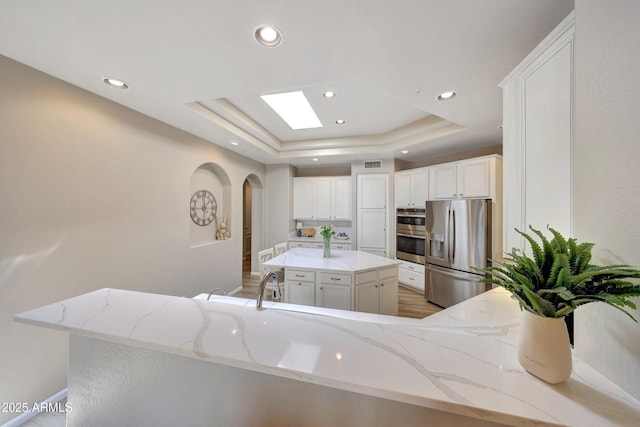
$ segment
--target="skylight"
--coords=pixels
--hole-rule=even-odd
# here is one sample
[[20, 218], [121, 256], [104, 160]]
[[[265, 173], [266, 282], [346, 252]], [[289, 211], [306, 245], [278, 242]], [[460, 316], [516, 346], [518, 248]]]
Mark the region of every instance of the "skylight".
[[302, 91], [291, 92], [267, 95], [260, 96], [293, 130], [306, 129], [322, 127], [322, 124], [311, 106]]

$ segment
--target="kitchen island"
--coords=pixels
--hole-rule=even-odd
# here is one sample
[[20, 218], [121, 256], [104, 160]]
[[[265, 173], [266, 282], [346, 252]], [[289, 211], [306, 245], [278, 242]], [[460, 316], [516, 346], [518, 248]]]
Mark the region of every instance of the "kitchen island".
[[331, 257], [323, 257], [323, 249], [293, 248], [288, 251], [264, 263], [265, 268], [274, 269], [284, 268], [284, 301], [288, 303], [393, 315], [398, 313], [398, 261], [361, 251], [341, 250], [331, 250]]
[[256, 310], [255, 300], [216, 296], [210, 301], [111, 289], [102, 289], [14, 316], [17, 321], [70, 333], [70, 358], [68, 380], [68, 400], [74, 407], [67, 415], [67, 426], [106, 425], [279, 426], [430, 426], [456, 425], [472, 426], [517, 425], [625, 426], [640, 425], [640, 403], [575, 357], [572, 377], [565, 383], [551, 386], [526, 373], [516, 361], [516, 334], [520, 317], [519, 307], [506, 291], [497, 288], [424, 319], [408, 319], [374, 314], [265, 302], [263, 310]]

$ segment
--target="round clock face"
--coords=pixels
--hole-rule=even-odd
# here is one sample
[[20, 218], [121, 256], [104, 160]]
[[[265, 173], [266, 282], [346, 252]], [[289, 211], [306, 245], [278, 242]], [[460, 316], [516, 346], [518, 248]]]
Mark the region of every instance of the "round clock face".
[[194, 193], [190, 202], [190, 214], [194, 223], [200, 226], [206, 226], [212, 223], [215, 218], [217, 210], [217, 205], [216, 200], [212, 193], [206, 190], [201, 190]]

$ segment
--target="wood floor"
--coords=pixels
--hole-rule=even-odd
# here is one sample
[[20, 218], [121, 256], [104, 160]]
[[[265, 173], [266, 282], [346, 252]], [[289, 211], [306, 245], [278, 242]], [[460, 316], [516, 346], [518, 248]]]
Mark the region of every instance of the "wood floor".
[[[398, 309], [400, 317], [417, 318], [422, 318], [439, 311], [443, 309], [426, 301], [422, 293], [399, 285], [399, 305]], [[232, 296], [253, 299], [257, 297], [257, 291], [260, 279], [258, 275], [252, 275], [247, 272], [243, 272], [243, 290]], [[270, 292], [265, 292], [264, 300], [271, 300]]]

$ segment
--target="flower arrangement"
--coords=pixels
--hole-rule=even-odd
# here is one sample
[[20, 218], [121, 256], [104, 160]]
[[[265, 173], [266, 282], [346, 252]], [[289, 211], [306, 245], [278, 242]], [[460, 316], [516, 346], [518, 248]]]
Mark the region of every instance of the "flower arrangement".
[[333, 227], [333, 225], [323, 225], [321, 226], [320, 227], [320, 234], [326, 239], [328, 239], [335, 235], [336, 233]]
[[540, 242], [536, 241], [531, 235], [516, 229], [530, 244], [533, 259], [515, 250], [506, 256], [507, 263], [494, 261], [492, 266], [478, 270], [490, 275], [484, 282], [500, 286], [510, 291], [513, 295], [527, 311], [545, 317], [560, 318], [566, 316], [583, 304], [599, 301], [613, 306], [629, 316], [632, 320], [636, 320], [624, 307], [635, 309], [635, 304], [628, 298], [640, 295], [640, 285], [627, 280], [640, 278], [640, 270], [627, 265], [617, 265], [599, 266], [591, 264], [591, 250], [594, 244], [585, 242], [578, 244], [575, 238], [566, 239], [555, 229], [547, 227], [554, 237], [550, 241], [544, 234], [530, 226], [531, 231], [539, 238]]

